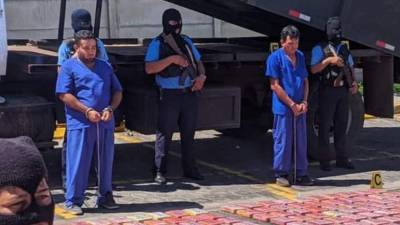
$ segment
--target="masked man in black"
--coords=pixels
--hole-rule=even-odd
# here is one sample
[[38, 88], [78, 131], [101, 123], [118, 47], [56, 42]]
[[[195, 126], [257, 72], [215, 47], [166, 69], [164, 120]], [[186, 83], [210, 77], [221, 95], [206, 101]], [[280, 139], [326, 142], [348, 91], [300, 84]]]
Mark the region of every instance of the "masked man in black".
[[54, 217], [54, 203], [47, 182], [47, 171], [43, 160], [41, 154], [33, 142], [29, 137], [17, 137], [19, 138], [5, 139], [0, 138], [0, 225], [52, 225]]
[[322, 42], [314, 47], [312, 51], [311, 66], [311, 73], [319, 75], [320, 80], [319, 107], [319, 136], [320, 168], [325, 171], [331, 170], [329, 151], [329, 134], [332, 123], [334, 127], [334, 144], [336, 152], [336, 166], [341, 168], [350, 169], [354, 169], [354, 166], [350, 160], [347, 148], [346, 131], [348, 122], [349, 108], [349, 91], [354, 95], [357, 91], [357, 84], [354, 79], [353, 72], [354, 61], [347, 46], [342, 43], [342, 32], [341, 23], [338, 17], [330, 17], [326, 24], [326, 28], [327, 40]]
[[156, 83], [159, 89], [158, 108], [158, 117], [155, 148], [155, 168], [156, 172], [155, 181], [160, 184], [166, 183], [165, 175], [167, 171], [167, 157], [174, 129], [178, 125], [181, 139], [183, 176], [197, 180], [202, 180], [203, 176], [199, 172], [195, 160], [193, 148], [198, 109], [198, 92], [202, 89], [206, 79], [204, 67], [202, 63], [200, 54], [189, 37], [181, 34], [182, 28], [182, 19], [180, 13], [175, 9], [167, 9], [162, 15], [163, 32], [150, 43], [145, 59], [145, 69], [148, 74], [155, 75]]

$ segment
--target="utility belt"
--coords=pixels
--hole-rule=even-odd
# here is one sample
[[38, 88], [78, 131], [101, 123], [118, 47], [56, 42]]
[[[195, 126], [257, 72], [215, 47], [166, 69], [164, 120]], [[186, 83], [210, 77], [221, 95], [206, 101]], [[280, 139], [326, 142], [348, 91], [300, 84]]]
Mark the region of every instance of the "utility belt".
[[164, 78], [177, 77], [179, 77], [179, 85], [184, 85], [185, 82], [188, 77], [192, 79], [193, 81], [197, 76], [197, 72], [195, 68], [191, 65], [185, 68], [181, 68], [176, 65], [170, 65], [164, 70], [159, 73], [160, 76]]
[[320, 82], [321, 86], [325, 87], [329, 87], [336, 88], [345, 87], [347, 85], [343, 79], [336, 81], [335, 80], [321, 79]]
[[183, 95], [195, 93], [197, 94], [197, 92], [193, 92], [191, 88], [192, 87], [185, 87], [187, 88], [171, 89], [159, 88], [158, 91], [160, 100], [166, 95]]

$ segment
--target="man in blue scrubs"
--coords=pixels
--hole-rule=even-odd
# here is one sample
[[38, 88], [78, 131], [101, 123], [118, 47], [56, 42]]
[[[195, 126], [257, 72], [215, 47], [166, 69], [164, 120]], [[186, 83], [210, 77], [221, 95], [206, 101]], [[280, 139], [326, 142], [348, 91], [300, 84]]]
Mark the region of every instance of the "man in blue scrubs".
[[[156, 172], [155, 181], [160, 184], [166, 183], [165, 175], [167, 168], [167, 157], [174, 129], [178, 124], [181, 136], [181, 143], [183, 176], [200, 181], [205, 178], [200, 174], [196, 165], [193, 149], [194, 137], [196, 125], [198, 108], [198, 98], [197, 93], [202, 89], [206, 79], [204, 67], [202, 63], [200, 54], [189, 37], [180, 34], [182, 29], [182, 19], [180, 13], [175, 9], [167, 9], [163, 14], [163, 33], [152, 41], [149, 45], [145, 59], [145, 69], [147, 73], [156, 75], [155, 79], [159, 88], [158, 111], [158, 118], [155, 147], [155, 168]], [[183, 55], [179, 54], [167, 42], [168, 37], [174, 41]], [[194, 72], [189, 74], [189, 68]]]
[[[72, 26], [74, 33], [76, 33], [82, 30], [87, 30], [92, 31], [93, 29], [91, 22], [91, 15], [87, 10], [83, 9], [77, 9], [72, 12], [71, 16], [71, 20]], [[59, 47], [58, 52], [58, 71], [59, 71], [64, 62], [74, 56], [75, 51], [74, 46], [74, 42], [73, 38], [69, 38], [71, 39], [64, 40]], [[62, 152], [62, 157], [61, 161], [62, 169], [61, 167], [62, 175], [62, 184], [65, 191], [66, 167], [66, 150], [67, 134], [65, 131]], [[109, 59], [105, 48], [103, 43], [100, 39], [96, 38], [98, 51], [96, 57], [104, 61], [108, 61]], [[62, 110], [61, 107], [56, 107], [58, 109]], [[61, 104], [56, 104], [58, 106]]]
[[67, 173], [65, 201], [65, 205], [66, 209], [76, 214], [83, 214], [81, 207], [84, 200], [84, 192], [87, 186], [90, 164], [93, 154], [97, 154], [98, 172], [98, 182], [99, 189], [98, 193], [97, 206], [109, 209], [114, 209], [118, 208], [113, 198], [112, 191], [112, 171], [114, 152], [114, 124], [113, 111], [117, 108], [121, 101], [122, 97], [122, 88], [113, 71], [112, 67], [106, 62], [96, 58], [97, 47], [95, 39], [92, 32], [85, 30], [75, 33], [75, 44], [77, 57], [74, 57], [66, 61], [61, 68], [57, 81], [56, 89], [56, 93], [66, 106], [67, 132]]
[[[315, 46], [312, 51], [311, 66], [311, 72], [319, 77], [320, 81], [319, 96], [319, 151], [320, 169], [326, 171], [331, 171], [329, 148], [329, 135], [331, 128], [331, 124], [334, 124], [334, 145], [336, 153], [336, 167], [348, 169], [354, 169], [354, 165], [349, 158], [349, 153], [347, 149], [347, 139], [346, 131], [348, 123], [349, 107], [349, 91], [353, 94], [357, 94], [357, 86], [353, 74], [353, 68], [354, 62], [347, 45], [341, 43], [342, 39], [341, 23], [338, 17], [330, 17], [326, 24], [326, 40]], [[347, 76], [342, 73], [346, 65], [352, 73]]]
[[306, 119], [308, 92], [308, 74], [303, 53], [298, 50], [298, 46], [300, 33], [296, 27], [290, 25], [283, 28], [281, 35], [281, 47], [269, 56], [266, 63], [266, 76], [270, 78], [270, 85], [273, 92], [273, 102], [274, 124], [273, 130], [274, 146], [274, 155], [273, 166], [276, 178], [276, 183], [281, 186], [291, 186], [289, 178], [293, 170], [296, 170], [296, 178], [295, 183], [299, 185], [313, 185], [314, 181], [307, 175], [307, 147], [306, 124]]

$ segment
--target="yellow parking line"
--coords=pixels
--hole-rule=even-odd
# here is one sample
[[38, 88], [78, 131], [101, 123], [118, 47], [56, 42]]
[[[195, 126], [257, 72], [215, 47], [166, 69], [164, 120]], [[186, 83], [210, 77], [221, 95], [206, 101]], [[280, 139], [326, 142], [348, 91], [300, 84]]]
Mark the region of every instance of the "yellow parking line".
[[57, 205], [55, 207], [55, 215], [60, 217], [64, 219], [72, 219], [77, 217], [78, 216], [74, 214], [67, 211], [61, 207]]
[[364, 120], [376, 119], [376, 117], [372, 115], [368, 114], [364, 114]]
[[[219, 171], [239, 177], [258, 183], [264, 183], [264, 181], [260, 179], [242, 173], [231, 169], [214, 164], [206, 162], [201, 160], [197, 160], [198, 164]], [[266, 184], [266, 190], [272, 194], [281, 197], [292, 200], [296, 200], [298, 195], [298, 192], [292, 189], [293, 188], [282, 187], [275, 184]], [[168, 153], [176, 157], [180, 158], [182, 156], [179, 154], [174, 152], [170, 152]], [[154, 149], [154, 145], [153, 145], [146, 143], [142, 145], [144, 146], [153, 149]]]
[[[200, 165], [216, 170], [221, 171], [228, 174], [235, 175], [235, 176], [250, 180], [254, 182], [260, 183], [264, 183], [264, 181], [256, 178], [252, 176], [247, 175], [238, 171], [235, 171], [231, 169], [214, 164], [210, 163], [200, 160], [196, 160], [196, 162]], [[171, 151], [168, 153], [176, 157], [181, 158], [181, 154], [179, 154]], [[143, 144], [143, 146], [153, 149], [154, 149], [154, 145], [147, 144]]]
[[127, 136], [126, 134], [122, 133], [115, 133], [115, 138], [120, 141], [123, 141], [129, 143], [142, 143], [144, 140], [140, 138], [133, 136]]
[[276, 184], [266, 184], [266, 190], [276, 196], [285, 198], [291, 200], [296, 200], [298, 195], [298, 192], [289, 187], [282, 187]]

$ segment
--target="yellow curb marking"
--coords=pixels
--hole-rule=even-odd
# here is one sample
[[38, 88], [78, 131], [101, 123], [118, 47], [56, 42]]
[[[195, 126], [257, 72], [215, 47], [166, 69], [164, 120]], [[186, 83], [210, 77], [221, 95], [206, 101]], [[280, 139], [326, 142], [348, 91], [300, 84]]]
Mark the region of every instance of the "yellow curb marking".
[[74, 214], [67, 211], [61, 207], [57, 205], [55, 207], [55, 215], [56, 215], [63, 218], [64, 219], [72, 219], [77, 217], [78, 216]]
[[55, 131], [54, 130], [53, 138], [56, 139], [63, 139], [64, 137], [65, 130], [65, 126], [59, 125], [57, 125], [57, 127]]
[[144, 140], [140, 138], [133, 136], [127, 136], [126, 134], [122, 133], [115, 133], [114, 135], [117, 140], [126, 142], [131, 143], [142, 143]]
[[375, 119], [378, 118], [374, 116], [369, 114], [364, 114], [364, 120], [368, 120]]
[[287, 187], [282, 187], [276, 184], [266, 184], [266, 190], [274, 195], [291, 200], [296, 200], [298, 196], [298, 192], [291, 188]]

